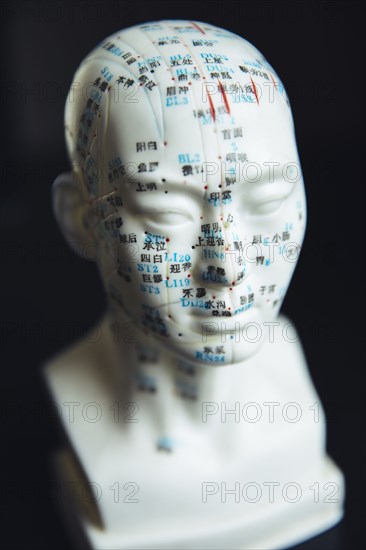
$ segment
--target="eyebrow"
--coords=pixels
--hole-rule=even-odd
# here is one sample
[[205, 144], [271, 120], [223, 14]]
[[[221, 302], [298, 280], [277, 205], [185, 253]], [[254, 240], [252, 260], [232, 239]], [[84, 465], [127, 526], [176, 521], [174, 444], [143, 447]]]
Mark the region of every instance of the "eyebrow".
[[283, 174], [283, 167], [292, 162], [288, 159], [284, 159], [280, 161], [270, 161], [273, 162], [279, 162], [279, 165], [274, 166], [266, 166], [259, 164], [262, 171], [260, 179], [253, 181], [247, 179], [239, 184], [242, 186], [244, 194], [256, 192], [256, 190], [265, 189], [276, 188], [280, 187], [283, 189], [287, 189], [291, 192], [296, 185], [302, 178], [302, 173], [301, 166], [298, 162], [300, 174], [297, 180], [293, 180], [291, 181], [287, 180]]
[[[160, 199], [160, 193], [165, 190], [169, 193], [179, 194], [183, 191], [185, 191], [187, 195], [192, 197], [192, 195], [196, 198], [201, 200], [207, 190], [204, 189], [204, 182], [199, 182], [187, 181], [187, 186], [182, 181], [172, 180], [167, 177], [165, 182], [153, 180], [150, 181], [157, 185], [157, 190], [149, 191], [136, 192], [134, 188], [139, 182], [138, 180], [134, 180], [126, 181], [120, 184], [120, 189], [122, 193], [126, 189], [130, 194], [128, 196], [137, 198], [141, 196], [147, 196], [154, 199], [157, 195], [157, 191], [160, 191], [159, 196]], [[142, 184], [146, 185], [147, 181], [143, 181]]]
[[[256, 200], [265, 200], [270, 194], [277, 197], [287, 196], [291, 194], [300, 178], [296, 181], [291, 182], [284, 180], [281, 168], [287, 163], [284, 160], [279, 166], [275, 166], [273, 172], [273, 181], [268, 181], [269, 175], [266, 171], [262, 171], [262, 175], [258, 181], [238, 181], [234, 184], [228, 186], [224, 183], [218, 183], [211, 188], [205, 189], [205, 181], [187, 180], [187, 185], [183, 184], [184, 179], [170, 179], [166, 176], [165, 181], [157, 178], [151, 178], [151, 182], [156, 184], [157, 190], [136, 192], [134, 188], [139, 182], [144, 185], [150, 183], [146, 180], [142, 181], [134, 179], [120, 183], [120, 191], [128, 193], [128, 200], [133, 206], [145, 208], [149, 206], [153, 209], [157, 209], [161, 207], [162, 191], [167, 190], [167, 198], [169, 198], [169, 193], [178, 195], [184, 191], [187, 199], [196, 202], [197, 206], [205, 199], [205, 193], [229, 191], [234, 191], [237, 196], [243, 198], [247, 197]], [[150, 205], [146, 204], [148, 200]], [[222, 185], [219, 189], [218, 185]]]

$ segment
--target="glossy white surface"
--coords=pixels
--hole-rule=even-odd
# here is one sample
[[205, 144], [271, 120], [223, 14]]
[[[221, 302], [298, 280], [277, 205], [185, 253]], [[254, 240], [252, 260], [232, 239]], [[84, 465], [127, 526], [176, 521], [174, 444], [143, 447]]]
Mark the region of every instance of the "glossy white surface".
[[[295, 543], [334, 524], [342, 514], [343, 482], [339, 470], [326, 458], [324, 415], [292, 323], [278, 314], [293, 273], [305, 232], [306, 202], [289, 103], [281, 80], [257, 49], [240, 37], [202, 22], [168, 21], [128, 28], [104, 40], [78, 67], [66, 104], [66, 137], [73, 173], [60, 176], [54, 186], [54, 210], [66, 238], [85, 257], [95, 254], [109, 300], [109, 310], [95, 334], [49, 363], [45, 372], [54, 398], [61, 408], [63, 424], [89, 481], [101, 486], [98, 508], [105, 528], [102, 532], [85, 521], [85, 528], [95, 548], [220, 548], [224, 539], [226, 548], [274, 548]], [[138, 502], [115, 502], [115, 483], [132, 483]], [[300, 487], [301, 497], [295, 502], [281, 492], [290, 484]], [[257, 501], [243, 497], [248, 483], [262, 492]], [[279, 490], [271, 502], [268, 482]], [[237, 488], [225, 500], [223, 487]], [[332, 488], [337, 491], [331, 502], [324, 501]], [[314, 482], [322, 494], [316, 503]]]

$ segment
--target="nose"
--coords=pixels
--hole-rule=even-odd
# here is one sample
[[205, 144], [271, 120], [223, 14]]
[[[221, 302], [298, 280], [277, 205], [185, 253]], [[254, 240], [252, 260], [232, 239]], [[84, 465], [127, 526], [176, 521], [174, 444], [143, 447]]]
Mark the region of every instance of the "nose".
[[236, 225], [232, 216], [229, 214], [224, 216], [219, 214], [215, 216], [204, 216], [201, 225], [201, 234], [195, 246], [195, 257], [192, 275], [197, 284], [210, 288], [230, 287], [239, 285], [248, 277], [250, 264], [245, 257], [244, 248], [245, 237]]

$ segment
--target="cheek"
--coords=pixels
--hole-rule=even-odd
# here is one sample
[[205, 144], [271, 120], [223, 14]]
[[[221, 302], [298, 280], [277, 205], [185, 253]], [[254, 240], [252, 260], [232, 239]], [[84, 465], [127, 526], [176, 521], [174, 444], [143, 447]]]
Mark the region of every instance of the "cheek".
[[[141, 220], [121, 211], [123, 218], [123, 223], [118, 232], [118, 239], [114, 239], [118, 252], [112, 257], [108, 256], [109, 271], [113, 275], [108, 278], [104, 277], [109, 292], [110, 287], [117, 288], [129, 313], [136, 314], [142, 313], [145, 307], [160, 308], [163, 315], [169, 315], [169, 304], [180, 303], [184, 289], [189, 287], [192, 283], [190, 271], [192, 266], [192, 249], [193, 237], [186, 233], [182, 237], [182, 232], [178, 230], [162, 228], [156, 228], [147, 221]], [[104, 269], [104, 276], [108, 270]]]
[[[304, 235], [305, 225], [305, 209], [303, 193], [300, 188], [298, 193], [290, 198], [273, 215], [251, 218], [251, 223], [245, 226], [251, 242], [255, 235], [257, 240], [256, 248], [258, 256], [257, 263], [251, 263], [248, 279], [255, 294], [256, 305], [260, 308], [265, 316], [272, 313], [275, 315], [285, 295], [298, 260]], [[249, 250], [253, 252], [254, 248]]]

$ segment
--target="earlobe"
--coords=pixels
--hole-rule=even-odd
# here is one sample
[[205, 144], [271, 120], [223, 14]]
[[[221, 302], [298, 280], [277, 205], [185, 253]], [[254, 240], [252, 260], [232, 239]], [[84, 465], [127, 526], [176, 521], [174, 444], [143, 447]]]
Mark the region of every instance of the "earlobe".
[[83, 249], [93, 239], [83, 221], [83, 212], [84, 214], [87, 198], [83, 190], [81, 183], [77, 180], [77, 176], [72, 172], [68, 172], [59, 175], [53, 183], [52, 192], [52, 196], [53, 210], [60, 229], [65, 239], [71, 248], [84, 258]]

